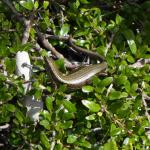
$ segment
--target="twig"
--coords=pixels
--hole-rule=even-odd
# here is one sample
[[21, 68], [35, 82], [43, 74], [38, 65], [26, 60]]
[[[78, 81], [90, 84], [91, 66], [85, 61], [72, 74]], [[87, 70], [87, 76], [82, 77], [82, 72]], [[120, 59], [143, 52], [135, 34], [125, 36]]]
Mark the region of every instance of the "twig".
[[29, 35], [31, 27], [32, 27], [31, 20], [24, 20], [25, 29], [23, 33], [22, 42], [22, 44], [26, 44], [29, 38]]
[[150, 59], [146, 59], [140, 58], [142, 59], [137, 60], [137, 62], [133, 63], [135, 64], [129, 65], [129, 66], [133, 68], [140, 68], [144, 67], [145, 64], [150, 64]]
[[64, 41], [69, 42], [70, 46], [76, 50], [77, 52], [82, 53], [89, 56], [89, 57], [99, 59], [102, 61], [104, 61], [104, 58], [97, 53], [98, 52], [93, 52], [91, 49], [91, 51], [80, 47], [75, 45], [74, 43], [78, 40], [73, 39], [71, 36], [64, 36], [52, 35], [46, 34], [45, 38], [48, 38], [46, 39], [50, 38], [51, 39]]
[[148, 109], [146, 101], [145, 101], [147, 97], [143, 92], [142, 95], [142, 100], [145, 110], [145, 114], [150, 124], [150, 116], [148, 112]]
[[23, 33], [22, 42], [22, 44], [28, 43], [27, 42], [29, 38], [29, 33], [32, 25], [31, 22], [33, 16], [30, 16], [30, 19], [28, 20], [21, 14], [18, 12], [16, 10], [12, 3], [13, 2], [11, 2], [8, 0], [2, 0], [11, 10], [15, 16], [16, 16], [18, 20], [23, 22], [25, 27], [25, 29]]
[[[68, 41], [69, 40], [69, 36], [62, 36], [54, 35], [46, 34], [45, 37], [47, 39], [59, 40], [64, 41]], [[76, 40], [73, 39], [74, 43]]]
[[72, 37], [69, 37], [69, 43], [71, 47], [72, 47], [77, 51], [86, 55], [87, 55], [92, 58], [101, 59], [99, 60], [104, 61], [104, 57], [100, 56], [97, 52], [93, 52], [89, 50], [85, 49], [75, 45], [72, 39]]
[[1, 31], [0, 29], [0, 33], [11, 32], [17, 32], [17, 30], [15, 29], [2, 29]]
[[23, 15], [16, 11], [15, 7], [13, 6], [12, 2], [11, 2], [8, 0], [2, 0], [3, 2], [4, 3], [10, 8], [13, 13], [17, 18], [18, 19], [22, 21], [24, 21], [25, 17], [24, 19]]
[[55, 141], [56, 131], [53, 131], [52, 134], [52, 141], [51, 145], [50, 150], [54, 150], [55, 145]]
[[116, 32], [114, 35], [113, 33], [109, 39], [109, 43], [106, 45], [105, 56], [106, 56], [109, 49], [111, 48], [112, 44], [113, 41], [116, 34]]
[[53, 55], [57, 57], [57, 58], [64, 59], [66, 67], [69, 68], [75, 68], [76, 66], [70, 62], [65, 58], [64, 57], [64, 56], [55, 49], [51, 44], [52, 43], [48, 43], [50, 42], [45, 38], [44, 34], [43, 34], [40, 32], [38, 32], [38, 39], [40, 43], [41, 41], [42, 45], [43, 47], [44, 45], [44, 49], [45, 48], [50, 51], [51, 51]]

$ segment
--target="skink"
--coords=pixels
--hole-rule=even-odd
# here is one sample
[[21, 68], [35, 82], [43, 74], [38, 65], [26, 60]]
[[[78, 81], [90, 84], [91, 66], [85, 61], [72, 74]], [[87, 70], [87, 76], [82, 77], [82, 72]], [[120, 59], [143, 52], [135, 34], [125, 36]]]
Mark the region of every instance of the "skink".
[[55, 82], [60, 83], [64, 83], [66, 84], [68, 88], [73, 89], [77, 89], [90, 82], [92, 77], [95, 75], [99, 74], [99, 73], [104, 71], [107, 67], [107, 63], [105, 62], [103, 62], [99, 64], [95, 64], [87, 66], [71, 74], [67, 75], [65, 75], [61, 72], [59, 70], [54, 61], [51, 57], [49, 58], [50, 57], [45, 57], [46, 67], [47, 71]]

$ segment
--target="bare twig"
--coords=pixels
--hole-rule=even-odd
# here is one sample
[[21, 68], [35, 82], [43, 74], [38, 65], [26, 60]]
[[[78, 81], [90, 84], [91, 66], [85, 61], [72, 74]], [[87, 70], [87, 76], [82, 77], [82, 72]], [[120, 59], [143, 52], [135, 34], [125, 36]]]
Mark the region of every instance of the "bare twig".
[[32, 15], [28, 21], [23, 15], [18, 12], [17, 11], [13, 5], [11, 1], [7, 0], [2, 0], [11, 10], [18, 20], [23, 22], [25, 27], [23, 34], [22, 40], [22, 44], [28, 43], [27, 42], [29, 38], [29, 33], [32, 25], [31, 22], [33, 16]]
[[[59, 40], [64, 41], [68, 41], [69, 40], [69, 36], [62, 36], [54, 35], [46, 34], [45, 37], [47, 39]], [[74, 43], [76, 40], [73, 39]]]
[[146, 101], [145, 101], [147, 97], [147, 94], [146, 96], [143, 92], [142, 95], [142, 100], [145, 110], [145, 114], [150, 124], [150, 114], [148, 112], [148, 107]]
[[51, 51], [53, 55], [57, 57], [57, 58], [64, 59], [66, 67], [69, 68], [75, 68], [76, 66], [70, 62], [65, 58], [64, 57], [62, 54], [57, 51], [45, 37], [45, 35], [40, 32], [38, 32], [38, 39], [42, 44], [44, 47], [45, 48], [50, 51]]
[[0, 33], [11, 32], [17, 32], [17, 30], [15, 29], [2, 29], [1, 31], [0, 29]]
[[69, 37], [69, 42], [70, 46], [74, 48], [75, 50], [86, 55], [87, 55], [92, 58], [101, 59], [99, 60], [104, 61], [104, 57], [101, 56], [96, 52], [91, 51], [80, 47], [75, 45], [72, 39], [72, 37]]
[[69, 36], [65, 36], [51, 35], [46, 34], [45, 38], [50, 38], [51, 39], [64, 41], [69, 42], [70, 46], [74, 48], [77, 52], [82, 53], [91, 57], [92, 58], [100, 59], [102, 61], [105, 59], [97, 53], [86, 49], [80, 47], [75, 45], [74, 43], [78, 40], [76, 40]]
[[113, 41], [116, 34], [116, 32], [114, 35], [113, 33], [109, 39], [109, 43], [106, 45], [105, 56], [106, 56], [109, 49], [111, 48], [112, 44]]
[[25, 29], [23, 33], [22, 42], [22, 44], [28, 43], [27, 42], [29, 38], [29, 35], [31, 27], [32, 27], [31, 20], [24, 20]]
[[56, 142], [55, 141], [56, 131], [53, 131], [52, 134], [52, 141], [51, 145], [50, 150], [54, 150], [55, 144]]
[[135, 64], [129, 65], [129, 66], [133, 68], [140, 68], [144, 67], [145, 64], [150, 64], [150, 59], [146, 59], [140, 58], [142, 59], [137, 60], [137, 62], [133, 63]]

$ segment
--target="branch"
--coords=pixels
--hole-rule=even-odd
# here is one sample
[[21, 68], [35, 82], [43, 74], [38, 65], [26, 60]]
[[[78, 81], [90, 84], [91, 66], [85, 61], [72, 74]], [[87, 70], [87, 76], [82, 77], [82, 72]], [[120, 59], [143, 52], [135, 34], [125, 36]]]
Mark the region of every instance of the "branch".
[[46, 34], [45, 38], [50, 38], [51, 39], [64, 41], [69, 42], [70, 46], [76, 50], [77, 52], [82, 53], [92, 58], [101, 59], [99, 60], [104, 61], [104, 58], [101, 56], [96, 52], [94, 52], [90, 50], [85, 49], [75, 45], [74, 43], [78, 40], [76, 40], [69, 36], [64, 36], [50, 35]]
[[4, 3], [8, 6], [13, 13], [17, 18], [18, 19], [22, 21], [24, 21], [25, 17], [24, 19], [23, 15], [16, 11], [15, 7], [13, 6], [12, 2], [11, 2], [8, 0], [2, 0], [3, 2]]
[[24, 20], [25, 29], [23, 33], [22, 42], [22, 44], [26, 44], [29, 38], [29, 35], [31, 27], [32, 27], [31, 20]]
[[150, 116], [148, 112], [148, 107], [146, 101], [147, 97], [148, 98], [150, 99], [148, 96], [143, 93], [142, 94], [142, 100], [145, 110], [145, 114], [150, 124]]
[[72, 47], [77, 51], [86, 55], [87, 55], [92, 58], [99, 59], [102, 61], [104, 61], [104, 57], [101, 56], [96, 52], [91, 51], [80, 47], [75, 45], [72, 38], [70, 36], [69, 39], [69, 43], [71, 47]]
[[150, 64], [150, 59], [146, 59], [140, 58], [142, 59], [136, 60], [138, 61], [133, 64], [128, 66], [135, 68], [140, 68], [144, 67], [145, 64]]
[[26, 19], [23, 15], [18, 12], [17, 11], [13, 5], [12, 2], [11, 2], [8, 0], [2, 0], [3, 2], [4, 3], [10, 8], [12, 12], [16, 17], [18, 20], [23, 22], [25, 27], [23, 34], [22, 40], [22, 44], [28, 43], [27, 42], [29, 38], [29, 36], [30, 30], [32, 26], [31, 21], [33, 17], [32, 15], [31, 15], [29, 20]]
[[69, 68], [75, 68], [76, 66], [70, 62], [65, 58], [64, 57], [64, 56], [55, 49], [51, 44], [52, 43], [48, 43], [50, 42], [46, 39], [44, 34], [40, 32], [37, 32], [38, 36], [39, 43], [43, 44], [41, 45], [45, 47], [43, 48], [45, 48], [50, 51], [53, 55], [57, 57], [57, 58], [64, 59], [66, 67]]

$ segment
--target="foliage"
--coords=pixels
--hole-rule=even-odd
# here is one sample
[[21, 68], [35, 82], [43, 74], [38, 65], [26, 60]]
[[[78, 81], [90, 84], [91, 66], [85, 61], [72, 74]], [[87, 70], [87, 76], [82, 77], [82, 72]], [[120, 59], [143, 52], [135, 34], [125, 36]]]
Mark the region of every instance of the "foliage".
[[[77, 0], [65, 1], [52, 1], [48, 0], [42, 1], [27, 0], [17, 1], [13, 0], [13, 5], [18, 12], [28, 18], [31, 14], [35, 16], [33, 20], [34, 24], [31, 28], [30, 33], [30, 38], [26, 44], [22, 44], [21, 40], [24, 29], [22, 22], [18, 21], [14, 14], [7, 4], [3, 1], [0, 2], [0, 64], [4, 65], [0, 69], [0, 125], [9, 124], [10, 128], [5, 131], [0, 129], [1, 134], [0, 139], [4, 144], [6, 149], [34, 149], [43, 150], [52, 148], [58, 150], [81, 149], [103, 150], [134, 149], [140, 150], [143, 149], [150, 149], [150, 143], [145, 128], [150, 127], [149, 116], [147, 113], [148, 106], [143, 103], [143, 94], [150, 95], [150, 84], [149, 65], [145, 64], [142, 68], [133, 68], [129, 66], [133, 64], [138, 60], [142, 58], [146, 59], [150, 57], [150, 49], [149, 45], [150, 41], [149, 35], [150, 17], [149, 9], [150, 1], [108, 1]], [[65, 85], [61, 85], [55, 90], [52, 85], [48, 85], [49, 79], [46, 72], [34, 73], [32, 78], [36, 80], [32, 85], [32, 89], [29, 94], [34, 94], [37, 98], [43, 100], [44, 104], [44, 108], [40, 116], [40, 121], [36, 124], [26, 117], [26, 111], [21, 102], [24, 95], [23, 86], [23, 79], [15, 75], [15, 55], [17, 51], [27, 50], [31, 58], [39, 56], [38, 52], [32, 49], [36, 41], [37, 33], [37, 28], [44, 33], [49, 28], [53, 34], [61, 36], [70, 35], [77, 39], [76, 45], [89, 49], [95, 49], [97, 52], [105, 57], [108, 65], [108, 73], [107, 77], [94, 77], [93, 81], [90, 85], [86, 85], [78, 90], [68, 91]], [[67, 48], [66, 43], [55, 40], [48, 40], [55, 46], [63, 50]], [[40, 67], [44, 67], [44, 62], [37, 60], [32, 60], [32, 63]], [[66, 97], [67, 94], [71, 95], [71, 99], [69, 102]], [[40, 55], [45, 56], [45, 50]], [[7, 71], [7, 75], [3, 72]]]

